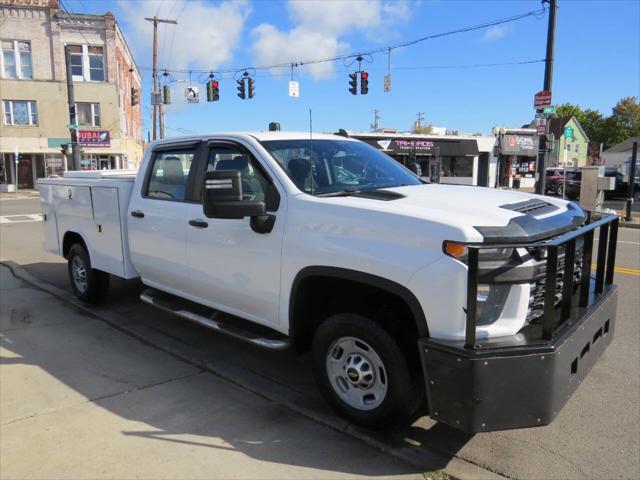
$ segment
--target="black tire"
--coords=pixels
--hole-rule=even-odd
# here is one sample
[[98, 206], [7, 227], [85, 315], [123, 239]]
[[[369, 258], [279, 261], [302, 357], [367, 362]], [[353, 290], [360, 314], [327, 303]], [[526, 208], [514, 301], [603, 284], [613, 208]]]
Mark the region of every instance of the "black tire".
[[559, 196], [563, 196], [563, 191], [564, 187], [562, 184], [558, 184], [555, 188], [554, 193]]
[[[70, 248], [68, 256], [68, 271], [70, 283], [73, 291], [77, 298], [84, 302], [94, 304], [100, 303], [107, 296], [109, 285], [109, 274], [92, 268], [89, 255], [85, 247], [80, 243], [76, 243]], [[78, 276], [79, 274], [76, 269], [80, 267], [84, 268], [84, 276], [85, 280], [83, 283]]]
[[[342, 313], [330, 317], [320, 325], [315, 334], [312, 345], [312, 354], [315, 380], [328, 403], [343, 416], [355, 423], [371, 428], [382, 428], [392, 424], [409, 420], [423, 403], [425, 398], [423, 378], [419, 368], [411, 368], [396, 339], [377, 323], [361, 315]], [[333, 385], [335, 381], [330, 379], [327, 361], [333, 345], [340, 339], [353, 337], [373, 349], [383, 364], [384, 377], [386, 381], [386, 392], [380, 404], [371, 410], [355, 408], [340, 397]], [[355, 389], [357, 393], [362, 392], [366, 394], [367, 390]], [[345, 379], [349, 380], [345, 369]]]
[[566, 193], [566, 197], [571, 200], [577, 200], [579, 198], [579, 194], [577, 193], [573, 193], [573, 192], [571, 193]]

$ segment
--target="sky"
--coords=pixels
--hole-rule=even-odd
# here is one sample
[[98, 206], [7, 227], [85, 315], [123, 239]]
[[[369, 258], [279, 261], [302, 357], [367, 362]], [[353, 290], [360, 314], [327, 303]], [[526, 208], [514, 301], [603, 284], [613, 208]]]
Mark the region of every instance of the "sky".
[[[152, 15], [177, 20], [178, 25], [159, 25], [159, 69], [168, 70], [173, 103], [166, 108], [167, 137], [196, 132], [267, 130], [269, 122], [279, 122], [283, 130], [309, 131], [310, 109], [313, 131], [369, 131], [377, 108], [381, 127], [409, 130], [420, 112], [424, 113], [424, 123], [468, 133], [490, 133], [494, 126], [516, 127], [529, 122], [534, 115], [533, 96], [543, 85], [547, 24], [547, 13], [481, 29], [440, 37], [393, 50], [389, 58], [386, 47], [433, 35], [499, 20], [542, 9], [540, 0], [465, 1], [461, 0], [284, 0], [280, 1], [258, 0], [62, 0], [69, 12], [101, 14], [111, 10], [123, 31], [143, 76], [143, 128], [145, 137], [151, 126], [150, 104], [152, 53], [152, 25], [143, 18]], [[640, 96], [640, 0], [559, 0], [553, 82], [553, 103], [570, 102], [608, 114], [620, 97]], [[293, 79], [299, 82], [300, 94], [298, 98], [288, 96], [291, 67], [255, 71], [256, 97], [242, 101], [237, 95], [234, 73], [225, 73], [220, 76], [220, 101], [207, 103], [204, 83], [208, 74], [174, 72], [193, 70], [230, 70], [241, 72], [246, 68], [304, 62], [293, 69]], [[369, 72], [369, 94], [352, 96], [349, 92], [348, 74], [357, 70], [357, 62], [346, 60], [305, 65], [306, 61], [383, 49], [384, 53], [364, 57], [361, 68]], [[200, 104], [184, 104], [184, 89], [189, 85], [200, 87]], [[390, 68], [392, 91], [383, 92], [383, 78]]]

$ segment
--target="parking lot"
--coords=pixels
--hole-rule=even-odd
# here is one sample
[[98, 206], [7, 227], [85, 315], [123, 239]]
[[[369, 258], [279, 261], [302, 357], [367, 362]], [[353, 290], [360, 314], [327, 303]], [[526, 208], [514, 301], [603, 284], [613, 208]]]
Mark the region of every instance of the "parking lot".
[[[638, 478], [640, 438], [640, 320], [640, 230], [621, 228], [619, 235], [616, 281], [620, 288], [616, 337], [607, 352], [553, 423], [547, 427], [472, 435], [467, 435], [423, 417], [389, 432], [366, 432], [335, 416], [320, 399], [313, 382], [308, 359], [285, 352], [266, 352], [186, 322], [141, 303], [138, 298], [143, 286], [137, 281], [114, 280], [107, 304], [94, 309], [80, 308], [71, 298], [64, 259], [43, 252], [38, 199], [0, 199], [0, 257], [14, 269], [2, 268], [2, 332], [0, 470], [1, 477], [153, 477], [324, 478], [364, 476], [421, 476], [424, 470], [444, 469], [458, 477], [563, 478]], [[233, 466], [224, 462], [229, 454], [238, 460]]]

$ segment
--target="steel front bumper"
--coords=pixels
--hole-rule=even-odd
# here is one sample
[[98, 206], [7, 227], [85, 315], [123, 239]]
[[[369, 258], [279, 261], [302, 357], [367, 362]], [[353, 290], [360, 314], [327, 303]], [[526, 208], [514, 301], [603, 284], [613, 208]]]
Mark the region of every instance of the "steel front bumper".
[[464, 342], [447, 342], [426, 338], [418, 340], [426, 382], [430, 416], [434, 419], [470, 433], [548, 425], [556, 416], [613, 339], [618, 292], [616, 286], [611, 284], [593, 305], [576, 313], [580, 316], [555, 333], [551, 339], [538, 342], [516, 337], [511, 342], [504, 341], [492, 347], [475, 350], [464, 348]]

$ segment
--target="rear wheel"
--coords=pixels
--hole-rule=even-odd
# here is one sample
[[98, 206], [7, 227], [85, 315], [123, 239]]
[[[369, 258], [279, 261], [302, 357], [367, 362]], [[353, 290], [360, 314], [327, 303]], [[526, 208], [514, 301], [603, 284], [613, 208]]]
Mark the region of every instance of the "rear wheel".
[[103, 300], [108, 292], [109, 282], [109, 274], [92, 268], [89, 255], [85, 247], [80, 243], [76, 243], [70, 248], [68, 256], [68, 272], [72, 289], [77, 298], [88, 303], [98, 303]]
[[370, 427], [382, 427], [394, 422], [408, 419], [417, 409], [423, 401], [424, 392], [419, 371], [412, 371], [397, 341], [377, 323], [363, 316], [352, 314], [338, 314], [327, 319], [318, 329], [314, 337], [312, 348], [314, 369], [314, 375], [322, 393], [329, 403], [341, 414], [356, 423]]

